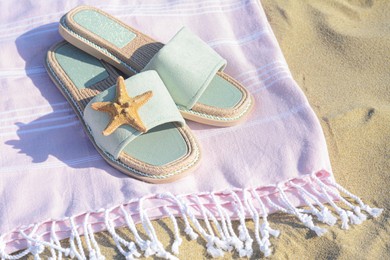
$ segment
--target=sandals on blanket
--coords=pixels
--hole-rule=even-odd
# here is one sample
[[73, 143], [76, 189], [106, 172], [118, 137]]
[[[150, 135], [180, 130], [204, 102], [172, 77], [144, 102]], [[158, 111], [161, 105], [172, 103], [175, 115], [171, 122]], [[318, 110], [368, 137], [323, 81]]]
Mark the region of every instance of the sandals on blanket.
[[153, 183], [171, 182], [189, 173], [200, 160], [200, 154], [199, 147], [193, 135], [178, 111], [163, 82], [155, 71], [145, 71], [125, 80], [109, 65], [95, 58], [66, 42], [61, 42], [50, 49], [47, 56], [46, 67], [52, 80], [72, 106], [80, 119], [89, 137], [98, 151], [108, 163], [128, 175], [141, 180]]
[[[153, 183], [171, 182], [186, 175], [199, 163], [200, 157], [199, 147], [193, 135], [182, 117], [205, 124], [220, 126], [230, 126], [240, 122], [248, 115], [254, 104], [253, 98], [243, 86], [222, 71], [227, 62], [186, 28], [182, 29], [165, 45], [155, 41], [96, 8], [85, 6], [81, 6], [72, 10], [61, 19], [59, 32], [70, 43], [62, 42], [57, 44], [50, 49], [47, 56], [46, 67], [50, 77], [75, 110], [83, 125], [86, 132], [98, 151], [108, 163], [128, 175], [141, 180]], [[124, 80], [111, 65], [117, 68], [131, 78]]]
[[206, 124], [217, 126], [230, 126], [238, 124], [248, 115], [254, 104], [253, 98], [245, 88], [230, 76], [223, 72], [227, 62], [200, 39], [185, 28], [179, 31], [165, 46], [120, 21], [108, 14], [96, 8], [88, 6], [78, 6], [61, 18], [59, 29], [61, 35], [69, 42], [88, 53], [113, 65], [128, 76], [147, 70], [153, 70], [157, 71], [184, 118]]

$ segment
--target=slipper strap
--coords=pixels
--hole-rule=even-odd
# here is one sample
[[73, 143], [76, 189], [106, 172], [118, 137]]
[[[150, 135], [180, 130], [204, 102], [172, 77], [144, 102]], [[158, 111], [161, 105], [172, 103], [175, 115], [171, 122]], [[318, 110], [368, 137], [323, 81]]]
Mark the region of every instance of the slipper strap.
[[183, 27], [151, 60], [143, 70], [156, 70], [167, 87], [169, 92], [177, 105], [182, 106], [190, 110], [208, 86], [219, 70], [223, 70], [226, 65], [226, 61], [217, 53], [198, 37], [192, 33], [187, 28]]
[[[146, 103], [139, 108], [138, 113], [144, 125], [149, 130], [159, 125], [171, 122], [176, 122], [183, 126], [185, 122], [161, 79], [155, 71], [146, 71], [131, 77], [125, 80], [126, 87], [128, 95], [133, 98], [148, 91], [152, 91], [153, 95]], [[112, 119], [109, 113], [98, 111], [91, 108], [91, 104], [97, 102], [111, 102], [115, 99], [116, 93], [116, 86], [114, 85], [96, 96], [89, 102], [84, 111], [84, 120], [96, 144], [104, 151], [108, 153], [117, 159], [122, 150], [133, 140], [142, 133], [133, 128], [129, 125], [122, 125], [111, 134], [105, 137], [102, 133]]]

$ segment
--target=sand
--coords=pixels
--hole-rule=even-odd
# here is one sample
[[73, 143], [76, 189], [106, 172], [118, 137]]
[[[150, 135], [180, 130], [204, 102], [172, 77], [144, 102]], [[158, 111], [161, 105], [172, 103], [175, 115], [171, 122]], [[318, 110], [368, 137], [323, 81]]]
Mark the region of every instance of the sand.
[[[358, 226], [352, 226], [348, 231], [342, 230], [338, 225], [328, 228], [328, 233], [321, 237], [317, 237], [299, 223], [296, 218], [282, 214], [274, 214], [270, 219], [271, 225], [281, 230], [280, 238], [271, 240], [274, 246], [274, 253], [270, 259], [390, 259], [390, 220], [389, 216], [390, 202], [390, 152], [390, 1], [350, 0], [340, 0], [336, 1], [320, 0], [313, 1], [263, 0], [262, 4], [294, 77], [304, 92], [318, 117], [325, 133], [335, 177], [339, 183], [365, 200], [368, 204], [385, 208], [384, 214], [378, 219], [371, 219]], [[204, 259], [209, 258], [206, 253], [203, 239], [188, 241], [185, 237], [180, 250], [180, 259]], [[122, 259], [121, 254], [116, 250], [114, 242], [106, 232], [97, 233], [96, 237], [107, 259]], [[153, 222], [164, 245], [170, 245], [173, 240], [172, 226], [167, 219]], [[259, 250], [255, 248], [253, 259], [262, 257]], [[224, 259], [237, 258], [237, 254], [226, 254]], [[125, 236], [129, 234], [124, 227], [117, 231]], [[253, 229], [253, 222], [248, 220], [248, 226]]]

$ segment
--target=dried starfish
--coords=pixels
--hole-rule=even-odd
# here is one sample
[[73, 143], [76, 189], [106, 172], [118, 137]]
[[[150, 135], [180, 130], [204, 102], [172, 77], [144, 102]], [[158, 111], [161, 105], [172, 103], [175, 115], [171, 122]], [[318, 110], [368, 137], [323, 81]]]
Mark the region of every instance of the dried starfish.
[[106, 129], [102, 132], [104, 136], [107, 136], [114, 132], [119, 126], [126, 124], [143, 133], [147, 131], [147, 130], [138, 114], [138, 109], [146, 103], [153, 95], [152, 91], [148, 91], [144, 93], [133, 98], [128, 95], [123, 77], [119, 76], [117, 80], [116, 87], [116, 98], [111, 102], [96, 102], [90, 105], [95, 110], [108, 113], [111, 115], [111, 120]]

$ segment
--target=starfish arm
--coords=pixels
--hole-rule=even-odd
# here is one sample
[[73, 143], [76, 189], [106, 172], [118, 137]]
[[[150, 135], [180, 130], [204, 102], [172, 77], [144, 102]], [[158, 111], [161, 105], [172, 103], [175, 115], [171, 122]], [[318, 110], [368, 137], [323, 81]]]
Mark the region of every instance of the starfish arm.
[[107, 136], [111, 134], [119, 127], [125, 123], [119, 120], [118, 121], [118, 117], [113, 117], [109, 124], [107, 126], [102, 133], [103, 133], [104, 136]]
[[131, 99], [127, 93], [126, 85], [122, 76], [119, 76], [117, 80], [116, 89], [116, 99], [119, 104], [123, 104], [129, 100], [130, 99]]
[[152, 91], [148, 91], [144, 93], [137, 96], [133, 98], [134, 102], [137, 104], [138, 108], [140, 107], [149, 101], [153, 95], [153, 92]]
[[145, 133], [147, 130], [146, 126], [143, 123], [139, 115], [135, 110], [132, 114], [132, 118], [128, 118], [127, 116], [126, 121], [127, 121], [126, 123], [130, 125], [132, 127], [140, 132]]

